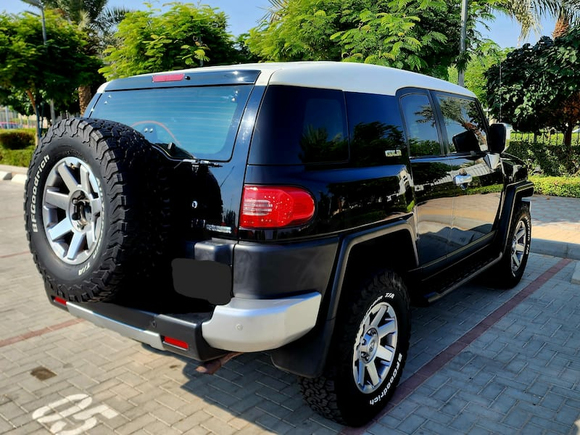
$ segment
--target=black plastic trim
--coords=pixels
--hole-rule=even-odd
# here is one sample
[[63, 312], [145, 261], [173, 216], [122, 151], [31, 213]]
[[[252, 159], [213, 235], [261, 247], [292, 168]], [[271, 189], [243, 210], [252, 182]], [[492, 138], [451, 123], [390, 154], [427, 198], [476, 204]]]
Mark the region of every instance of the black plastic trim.
[[[380, 227], [348, 235], [342, 239], [335, 266], [333, 270], [333, 280], [330, 284], [330, 289], [323, 300], [316, 326], [305, 336], [279, 349], [271, 351], [271, 358], [274, 365], [281, 369], [300, 376], [314, 378], [322, 374], [330, 348], [343, 285], [347, 269], [350, 253], [355, 246], [370, 240], [403, 231], [410, 233], [412, 241], [416, 239], [413, 227], [407, 220], [399, 220]], [[415, 268], [418, 261], [417, 253], [415, 248]]]
[[99, 315], [141, 330], [153, 332], [163, 337], [171, 337], [188, 343], [188, 349], [184, 350], [164, 343], [165, 350], [199, 361], [208, 361], [226, 355], [228, 351], [213, 348], [202, 338], [202, 323], [211, 319], [213, 312], [205, 312], [190, 314], [159, 314], [127, 307], [111, 303], [92, 303], [90, 304], [78, 304], [84, 308]]

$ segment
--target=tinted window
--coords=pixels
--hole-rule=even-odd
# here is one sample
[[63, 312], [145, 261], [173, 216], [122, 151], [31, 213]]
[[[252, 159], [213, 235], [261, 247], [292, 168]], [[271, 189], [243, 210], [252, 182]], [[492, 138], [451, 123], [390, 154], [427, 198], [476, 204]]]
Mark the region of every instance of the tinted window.
[[259, 112], [252, 142], [250, 163], [259, 164], [320, 164], [346, 161], [348, 157], [348, 148], [344, 96], [342, 91], [284, 86], [269, 86]]
[[104, 92], [91, 114], [92, 118], [108, 119], [128, 125], [142, 133], [149, 142], [166, 144], [173, 143], [185, 152], [196, 158], [215, 160], [226, 160], [230, 158], [241, 115], [252, 87], [247, 86], [218, 86], [150, 89]]
[[390, 154], [396, 156], [396, 151], [406, 151], [401, 118], [396, 98], [397, 97], [358, 93], [346, 93], [349, 129], [351, 140], [350, 155], [352, 163], [356, 166], [374, 166], [388, 164], [392, 162], [386, 155]]
[[410, 94], [404, 96], [401, 101], [404, 117], [406, 125], [411, 156], [415, 157], [441, 154], [441, 148], [438, 135], [433, 107], [427, 95], [423, 94]]
[[451, 96], [446, 96], [438, 95], [437, 100], [444, 118], [445, 124], [444, 124], [447, 135], [447, 144], [448, 148], [451, 153], [459, 153], [485, 151], [488, 149], [484, 121], [475, 100]]

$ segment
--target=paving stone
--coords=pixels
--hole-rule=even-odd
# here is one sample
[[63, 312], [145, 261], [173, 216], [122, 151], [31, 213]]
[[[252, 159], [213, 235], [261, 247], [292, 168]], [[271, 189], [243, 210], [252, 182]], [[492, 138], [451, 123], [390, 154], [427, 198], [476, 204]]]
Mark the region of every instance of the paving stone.
[[[50, 432], [31, 418], [33, 411], [71, 394], [87, 393], [94, 399], [91, 406], [106, 405], [120, 414], [110, 419], [97, 415], [98, 424], [89, 433], [99, 434], [232, 433], [247, 434], [278, 433], [307, 434], [340, 433], [344, 428], [317, 415], [303, 402], [294, 377], [275, 368], [265, 353], [243, 355], [229, 362], [213, 378], [195, 373], [196, 363], [155, 351], [86, 322], [82, 322], [0, 348], [0, 432], [22, 435]], [[409, 396], [361, 432], [372, 434], [397, 433], [452, 434], [575, 433], [576, 423], [580, 418], [580, 294], [578, 286], [570, 283], [576, 266], [571, 263], [455, 356]], [[413, 308], [412, 343], [403, 379], [410, 379], [429, 362], [544, 272], [560, 259], [532, 253], [523, 281], [514, 290], [498, 291], [487, 288], [483, 280], [473, 282], [427, 308]], [[70, 321], [70, 315], [47, 304], [41, 278], [37, 273], [30, 254], [6, 258], [8, 244], [24, 252], [28, 250], [21, 223], [21, 189], [12, 196], [19, 220], [4, 220], [4, 201], [0, 213], [0, 268], [2, 308], [10, 310], [0, 317], [0, 341]], [[30, 370], [43, 365], [58, 375], [42, 382], [30, 375]], [[6, 189], [0, 182], [0, 199]], [[6, 235], [7, 227], [18, 236]]]
[[396, 428], [401, 431], [409, 434], [414, 432], [422, 425], [426, 422], [426, 419], [419, 416], [415, 412], [415, 414], [409, 416]]

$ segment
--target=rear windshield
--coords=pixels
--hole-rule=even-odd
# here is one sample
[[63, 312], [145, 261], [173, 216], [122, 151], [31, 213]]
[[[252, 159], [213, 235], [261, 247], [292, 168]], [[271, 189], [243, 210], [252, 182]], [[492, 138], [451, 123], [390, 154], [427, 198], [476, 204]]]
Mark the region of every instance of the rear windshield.
[[150, 143], [173, 144], [194, 158], [224, 161], [230, 160], [239, 123], [251, 90], [252, 85], [243, 85], [231, 86], [218, 86], [147, 89], [104, 92], [91, 114], [92, 118], [113, 120], [130, 126], [142, 133]]

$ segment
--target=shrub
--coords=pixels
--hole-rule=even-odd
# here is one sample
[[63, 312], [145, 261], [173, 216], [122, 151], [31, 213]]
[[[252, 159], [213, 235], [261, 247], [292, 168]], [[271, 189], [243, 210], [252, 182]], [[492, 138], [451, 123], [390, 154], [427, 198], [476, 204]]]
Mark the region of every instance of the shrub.
[[580, 177], [555, 177], [533, 176], [529, 179], [535, 183], [535, 193], [545, 195], [580, 198]]
[[7, 131], [0, 131], [0, 145], [4, 148], [10, 150], [21, 150], [33, 145], [34, 145], [35, 139], [34, 134], [26, 130], [9, 130]]
[[0, 164], [7, 165], [15, 166], [28, 167], [30, 163], [35, 147], [31, 146], [24, 149], [18, 150], [14, 150], [6, 149], [0, 146]]
[[515, 141], [511, 140], [507, 153], [512, 154], [526, 162], [530, 170], [540, 169], [543, 174], [547, 176], [571, 176], [577, 174], [580, 170], [580, 145], [572, 145], [571, 149], [561, 144], [547, 144], [539, 142], [535, 143], [531, 141]]

